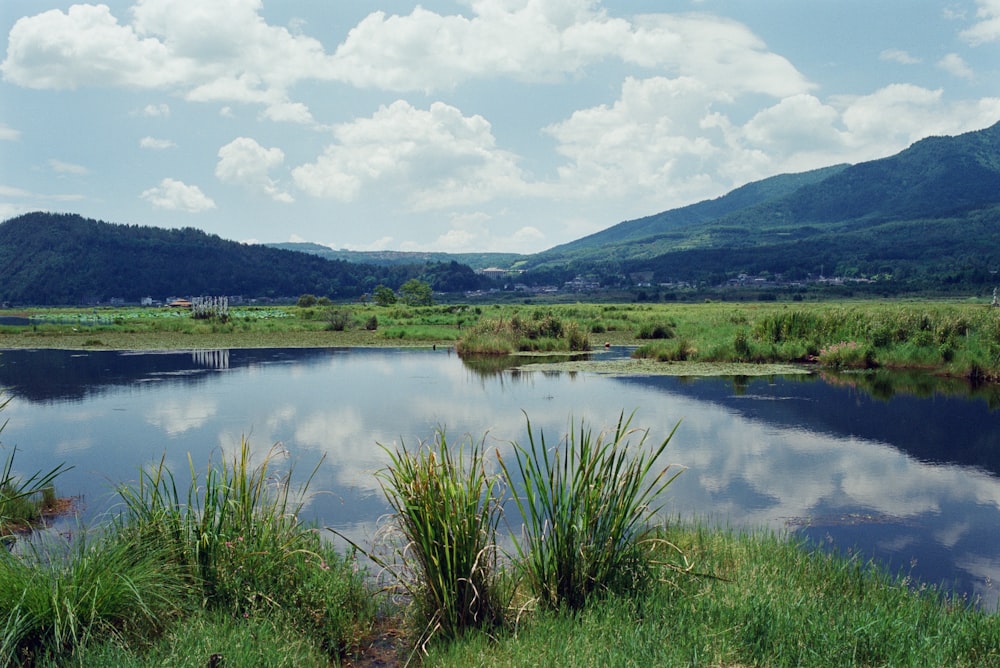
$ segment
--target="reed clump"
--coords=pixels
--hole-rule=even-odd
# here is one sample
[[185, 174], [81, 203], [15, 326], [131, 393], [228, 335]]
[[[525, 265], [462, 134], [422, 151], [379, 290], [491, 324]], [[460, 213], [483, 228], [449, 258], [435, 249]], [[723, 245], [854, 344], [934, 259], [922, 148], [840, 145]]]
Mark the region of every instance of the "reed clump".
[[403, 537], [403, 543], [394, 554], [392, 563], [376, 559], [392, 571], [416, 604], [422, 639], [436, 636], [452, 638], [471, 628], [495, 629], [502, 626], [510, 593], [501, 576], [496, 535], [502, 509], [501, 480], [487, 471], [485, 443], [467, 438], [457, 447], [450, 446], [443, 429], [437, 432], [433, 441], [409, 450], [404, 444], [394, 450], [386, 448], [391, 464], [378, 475]]
[[301, 487], [291, 486], [291, 470], [277, 472], [274, 464], [279, 451], [273, 447], [259, 464], [252, 463], [249, 442], [243, 438], [238, 451], [228, 460], [209, 465], [201, 476], [189, 460], [191, 479], [185, 494], [180, 491], [172, 473], [163, 463], [141, 472], [138, 483], [118, 487], [124, 509], [99, 527], [81, 530], [66, 539], [20, 541], [14, 550], [0, 550], [0, 663], [7, 665], [40, 665], [71, 660], [82, 665], [101, 665], [104, 661], [87, 657], [131, 656], [130, 663], [148, 652], [155, 654], [177, 634], [180, 620], [198, 619], [212, 637], [231, 635], [232, 627], [258, 619], [281, 620], [316, 655], [339, 659], [368, 626], [376, 609], [357, 564], [322, 540], [318, 530], [298, 520], [312, 475]]
[[516, 313], [507, 318], [482, 318], [457, 342], [456, 349], [459, 354], [489, 354], [504, 355], [519, 352], [572, 352], [589, 350], [590, 345], [587, 329], [575, 320], [565, 320], [541, 311], [535, 311], [528, 318]]
[[[613, 432], [596, 434], [582, 423], [552, 450], [541, 433], [536, 437], [528, 420], [528, 447], [513, 443], [514, 461], [509, 464], [497, 453], [498, 474], [491, 474], [484, 442], [465, 438], [456, 448], [449, 445], [441, 429], [432, 443], [388, 450], [390, 465], [378, 475], [393, 512], [393, 525], [402, 536], [389, 559], [373, 554], [372, 558], [394, 575], [413, 601], [420, 645], [432, 638], [453, 640], [469, 631], [502, 632], [526, 609], [582, 609], [594, 595], [623, 594], [641, 586], [651, 574], [643, 541], [650, 506], [679, 473], [658, 463], [674, 432], [656, 447], [645, 447], [647, 432], [637, 432], [622, 413]], [[524, 530], [512, 536], [515, 558], [502, 558], [496, 531], [510, 492], [524, 523]], [[516, 597], [518, 610], [510, 608]], [[638, 443], [629, 443], [638, 434]]]
[[[631, 429], [631, 418], [621, 414], [613, 432], [596, 434], [582, 423], [572, 427], [564, 440], [550, 450], [542, 433], [535, 434], [528, 420], [528, 446], [513, 443], [516, 468], [500, 460], [508, 485], [523, 485], [523, 492], [513, 497], [524, 521], [523, 537], [515, 545], [528, 589], [543, 608], [582, 609], [592, 595], [600, 593], [624, 593], [648, 579], [647, 564], [640, 551], [640, 540], [653, 504], [679, 473], [668, 466], [655, 470], [677, 427], [657, 447], [644, 448], [648, 432]], [[630, 444], [631, 436], [638, 436], [638, 444]]]

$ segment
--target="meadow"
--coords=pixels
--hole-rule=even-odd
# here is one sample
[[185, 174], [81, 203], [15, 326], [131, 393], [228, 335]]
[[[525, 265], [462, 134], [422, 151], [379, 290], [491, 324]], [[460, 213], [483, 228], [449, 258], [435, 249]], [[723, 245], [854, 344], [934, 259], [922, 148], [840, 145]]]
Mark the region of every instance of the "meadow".
[[29, 317], [31, 325], [0, 325], [0, 348], [90, 348], [137, 350], [211, 348], [370, 346], [454, 346], [463, 354], [500, 355], [531, 351], [578, 351], [609, 345], [637, 345], [635, 356], [659, 361], [717, 363], [803, 363], [838, 369], [920, 369], [979, 382], [1000, 379], [1000, 309], [983, 302], [913, 301], [902, 301], [633, 304], [450, 304], [420, 307], [355, 304], [304, 307], [294, 306], [232, 309], [225, 318], [194, 319], [188, 311], [158, 308], [32, 309], [9, 314]]

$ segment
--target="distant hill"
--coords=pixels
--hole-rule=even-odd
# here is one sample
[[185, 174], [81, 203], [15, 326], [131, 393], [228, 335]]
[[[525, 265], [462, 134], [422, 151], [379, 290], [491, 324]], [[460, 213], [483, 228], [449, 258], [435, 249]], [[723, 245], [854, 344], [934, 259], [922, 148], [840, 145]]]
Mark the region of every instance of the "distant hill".
[[471, 268], [455, 263], [417, 264], [383, 267], [325, 259], [316, 255], [224, 240], [193, 228], [169, 229], [108, 223], [69, 214], [29, 213], [0, 223], [0, 302], [37, 305], [95, 303], [117, 298], [136, 302], [147, 296], [159, 300], [172, 296], [217, 295], [240, 295], [250, 298], [285, 298], [308, 294], [344, 299], [358, 297], [382, 283], [394, 289], [410, 278], [421, 278], [438, 290], [450, 291], [479, 288], [483, 281]]
[[403, 251], [357, 251], [341, 249], [339, 250], [318, 244], [305, 242], [266, 243], [269, 247], [310, 253], [326, 258], [352, 262], [387, 266], [455, 261], [475, 269], [483, 269], [493, 267], [510, 267], [526, 256], [513, 253], [496, 253], [492, 252], [472, 253], [421, 252]]
[[953, 137], [932, 137], [920, 141], [895, 156], [850, 166], [841, 165], [796, 175], [783, 175], [744, 186], [723, 197], [617, 225], [596, 234], [534, 255], [525, 267], [541, 276], [565, 276], [590, 272], [611, 281], [613, 276], [644, 272], [656, 282], [683, 281], [719, 282], [741, 274], [780, 274], [788, 279], [819, 275], [878, 276], [917, 288], [949, 284], [982, 285], [994, 280], [993, 273], [1000, 268], [1000, 129], [999, 125]]

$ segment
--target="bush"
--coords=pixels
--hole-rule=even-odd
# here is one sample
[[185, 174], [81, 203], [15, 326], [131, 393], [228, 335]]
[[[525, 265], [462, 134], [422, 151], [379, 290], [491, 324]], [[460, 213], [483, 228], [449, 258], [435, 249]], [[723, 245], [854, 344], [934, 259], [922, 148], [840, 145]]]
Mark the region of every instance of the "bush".
[[344, 331], [350, 328], [352, 319], [352, 315], [350, 311], [345, 309], [330, 310], [327, 314], [327, 322], [326, 329], [329, 331]]

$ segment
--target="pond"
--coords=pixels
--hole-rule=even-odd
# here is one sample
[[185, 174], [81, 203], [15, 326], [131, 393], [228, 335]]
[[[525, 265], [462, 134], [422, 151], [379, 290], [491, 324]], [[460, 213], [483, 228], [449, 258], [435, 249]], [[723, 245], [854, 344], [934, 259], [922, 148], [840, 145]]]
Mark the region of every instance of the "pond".
[[[467, 434], [507, 453], [513, 440], [525, 442], [527, 417], [552, 445], [580, 418], [596, 430], [613, 427], [621, 413], [635, 412], [633, 426], [650, 429], [650, 442], [663, 438], [681, 422], [667, 451], [668, 462], [688, 469], [668, 488], [663, 514], [727, 527], [786, 531], [824, 547], [876, 558], [923, 581], [944, 584], [992, 609], [997, 608], [1000, 561], [1000, 424], [996, 387], [974, 392], [963, 384], [950, 388], [926, 377], [852, 376], [687, 377], [603, 375], [584, 371], [491, 370], [465, 364], [449, 349], [236, 349], [228, 350], [153, 352], [10, 350], [0, 352], [0, 385], [12, 399], [0, 418], [9, 422], [0, 437], [5, 447], [17, 447], [16, 468], [25, 474], [64, 462], [74, 468], [58, 479], [59, 492], [79, 496], [82, 522], [93, 522], [115, 504], [114, 485], [137, 480], [139, 468], [164, 460], [182, 484], [189, 478], [189, 458], [197, 470], [236, 451], [244, 435], [261, 456], [277, 443], [301, 481], [319, 464], [306, 507], [308, 517], [365, 545], [388, 508], [374, 475], [389, 459], [379, 444], [414, 446], [442, 427], [454, 443]], [[601, 357], [627, 356], [628, 350], [612, 348]], [[78, 520], [62, 520], [67, 531]]]

